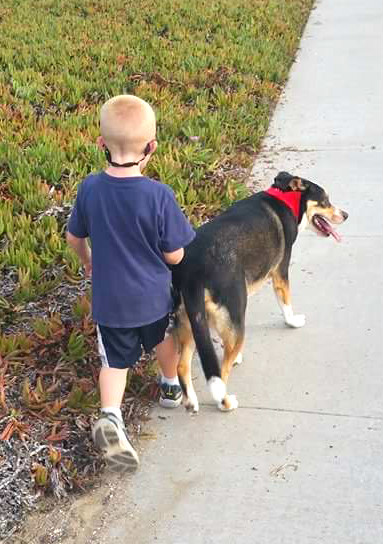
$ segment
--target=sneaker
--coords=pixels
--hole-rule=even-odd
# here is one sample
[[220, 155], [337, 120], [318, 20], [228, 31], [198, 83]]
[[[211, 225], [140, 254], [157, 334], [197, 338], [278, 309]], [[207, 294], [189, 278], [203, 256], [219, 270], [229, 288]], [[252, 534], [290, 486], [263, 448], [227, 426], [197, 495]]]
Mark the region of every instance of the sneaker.
[[137, 468], [139, 464], [139, 458], [130, 441], [124, 425], [114, 414], [104, 413], [95, 423], [92, 430], [92, 436], [95, 446], [103, 452], [107, 464], [110, 469], [116, 472], [120, 472], [131, 471]]
[[167, 408], [176, 408], [181, 404], [182, 400], [182, 390], [180, 385], [170, 385], [163, 381], [160, 385], [160, 395], [159, 402], [160, 406]]

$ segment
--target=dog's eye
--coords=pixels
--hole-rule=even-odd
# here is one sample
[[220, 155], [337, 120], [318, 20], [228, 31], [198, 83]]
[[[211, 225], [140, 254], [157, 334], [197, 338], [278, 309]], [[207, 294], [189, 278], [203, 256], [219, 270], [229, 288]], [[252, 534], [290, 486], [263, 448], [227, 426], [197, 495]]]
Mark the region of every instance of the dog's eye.
[[320, 202], [320, 206], [324, 208], [328, 208], [332, 206], [331, 205], [330, 202], [328, 198], [325, 198]]

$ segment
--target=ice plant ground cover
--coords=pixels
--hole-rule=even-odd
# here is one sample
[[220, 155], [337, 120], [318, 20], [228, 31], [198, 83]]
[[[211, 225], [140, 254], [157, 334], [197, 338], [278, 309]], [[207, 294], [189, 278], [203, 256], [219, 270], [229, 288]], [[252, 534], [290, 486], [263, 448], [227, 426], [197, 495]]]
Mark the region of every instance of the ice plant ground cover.
[[[78, 261], [67, 248], [63, 234], [77, 185], [88, 172], [102, 168], [104, 159], [94, 144], [98, 131], [99, 105], [115, 94], [134, 93], [150, 102], [157, 112], [159, 147], [146, 173], [172, 186], [184, 211], [196, 225], [246, 194], [245, 177], [268, 125], [269, 118], [286, 78], [313, 0], [165, 0], [161, 2], [110, 0], [4, 0], [0, 7], [0, 325], [0, 488], [3, 503], [0, 515], [0, 538], [11, 534], [27, 510], [35, 503], [34, 497], [47, 491], [63, 497], [69, 490], [86, 487], [102, 466], [89, 441], [90, 424], [98, 409], [97, 382], [98, 365], [89, 305], [89, 285], [84, 281]], [[127, 385], [126, 418], [137, 432], [147, 412], [146, 403], [156, 395], [154, 364], [145, 360]]]

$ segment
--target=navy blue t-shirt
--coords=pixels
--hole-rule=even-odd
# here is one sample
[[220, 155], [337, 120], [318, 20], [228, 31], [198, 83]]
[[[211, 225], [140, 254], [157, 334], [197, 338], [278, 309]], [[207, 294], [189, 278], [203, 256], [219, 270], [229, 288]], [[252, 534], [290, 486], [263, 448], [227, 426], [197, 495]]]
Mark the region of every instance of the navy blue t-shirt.
[[136, 327], [155, 322], [166, 315], [172, 308], [172, 300], [170, 291], [171, 275], [161, 252], [171, 252], [187, 245], [194, 239], [195, 232], [179, 208], [173, 192], [168, 186], [144, 177], [119, 178], [113, 177], [104, 172], [88, 176], [79, 186], [76, 201], [68, 225], [68, 231], [78, 238], [90, 237], [92, 248], [92, 309], [94, 322], [111, 327]]

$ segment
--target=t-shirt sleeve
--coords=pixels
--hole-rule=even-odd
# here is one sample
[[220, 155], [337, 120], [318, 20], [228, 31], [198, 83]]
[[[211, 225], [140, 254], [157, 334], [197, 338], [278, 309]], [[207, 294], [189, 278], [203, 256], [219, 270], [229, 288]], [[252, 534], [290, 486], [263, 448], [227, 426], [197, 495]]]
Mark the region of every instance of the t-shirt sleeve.
[[85, 218], [83, 211], [81, 193], [81, 185], [78, 190], [77, 197], [70, 216], [67, 227], [68, 232], [79, 238], [85, 238], [89, 236]]
[[163, 211], [163, 215], [161, 219], [160, 234], [160, 250], [166, 252], [172, 252], [184, 247], [190, 243], [195, 238], [195, 232], [191, 225], [184, 215], [179, 206], [172, 191], [169, 191], [165, 201], [165, 205]]

